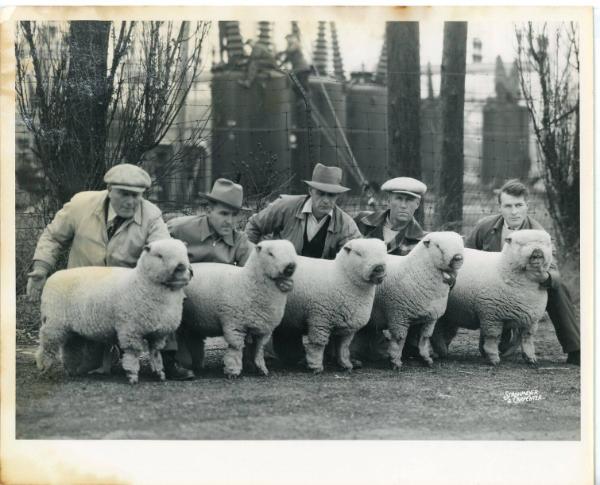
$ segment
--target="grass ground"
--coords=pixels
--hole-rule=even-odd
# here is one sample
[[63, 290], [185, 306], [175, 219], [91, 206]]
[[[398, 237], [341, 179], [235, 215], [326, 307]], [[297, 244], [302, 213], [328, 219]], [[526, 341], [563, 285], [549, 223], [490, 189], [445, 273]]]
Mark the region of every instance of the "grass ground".
[[[477, 333], [462, 331], [451, 346], [451, 357], [430, 369], [410, 360], [400, 373], [381, 367], [367, 367], [348, 374], [331, 367], [318, 377], [297, 369], [286, 369], [270, 362], [271, 375], [266, 378], [249, 374], [231, 382], [222, 376], [220, 361], [224, 347], [222, 339], [210, 339], [207, 352], [208, 368], [205, 376], [189, 382], [156, 382], [151, 375], [143, 375], [138, 386], [127, 385], [124, 375], [66, 378], [53, 381], [39, 375], [32, 356], [36, 346], [22, 331], [17, 347], [16, 438], [21, 439], [404, 439], [578, 440], [580, 436], [580, 372], [578, 367], [566, 365], [551, 323], [543, 321], [537, 337], [538, 369], [528, 369], [519, 356], [508, 359], [497, 369], [487, 366], [479, 356]], [[539, 400], [516, 403], [506, 402], [506, 393], [537, 391]]]

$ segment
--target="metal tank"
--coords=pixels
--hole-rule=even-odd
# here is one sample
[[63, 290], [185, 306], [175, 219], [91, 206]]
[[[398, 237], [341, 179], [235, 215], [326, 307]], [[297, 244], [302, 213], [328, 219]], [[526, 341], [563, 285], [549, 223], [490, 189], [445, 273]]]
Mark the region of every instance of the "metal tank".
[[[291, 168], [290, 133], [293, 115], [293, 97], [288, 77], [276, 70], [262, 65], [249, 88], [243, 85], [248, 73], [242, 52], [238, 21], [224, 23], [223, 28], [227, 46], [228, 61], [214, 67], [211, 85], [212, 103], [212, 178], [225, 177], [241, 182], [248, 196], [264, 196], [273, 191], [288, 191]], [[268, 25], [261, 25], [260, 42], [268, 44], [264, 33]]]
[[[347, 138], [358, 164], [369, 183], [374, 181], [380, 184], [389, 178], [388, 167], [387, 124], [387, 87], [373, 83], [373, 73], [361, 71], [351, 73], [351, 81], [346, 90], [347, 121], [346, 126]], [[353, 179], [349, 184], [352, 189], [361, 190]]]

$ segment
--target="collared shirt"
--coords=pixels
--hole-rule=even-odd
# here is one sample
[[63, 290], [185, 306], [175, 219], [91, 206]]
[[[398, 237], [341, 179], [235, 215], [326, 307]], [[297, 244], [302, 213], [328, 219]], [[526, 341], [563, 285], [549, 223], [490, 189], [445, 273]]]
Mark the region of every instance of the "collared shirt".
[[107, 236], [106, 213], [106, 204], [109, 204], [107, 190], [79, 192], [58, 211], [52, 221], [45, 229], [39, 239], [33, 259], [45, 262], [49, 267], [53, 268], [62, 250], [70, 247], [68, 263], [68, 268], [87, 266], [109, 266], [134, 267], [145, 245], [156, 240], [170, 238], [166, 225], [163, 220], [160, 209], [149, 201], [142, 199], [133, 216], [122, 223], [109, 241]]
[[[389, 244], [393, 242], [395, 238], [397, 238], [400, 233], [405, 231], [408, 224], [401, 229], [397, 230], [392, 229], [392, 226], [390, 220], [389, 213], [383, 225], [383, 239], [386, 244]], [[401, 235], [400, 238], [403, 239], [403, 235]]]
[[312, 199], [310, 196], [305, 203], [302, 209], [302, 213], [306, 215], [306, 220], [305, 224], [306, 228], [306, 233], [308, 241], [311, 241], [314, 237], [325, 224], [329, 220], [327, 216], [331, 217], [333, 213], [333, 209], [330, 211], [318, 221], [314, 215], [312, 211]]
[[[401, 230], [391, 237], [393, 231], [389, 226], [389, 232], [386, 236], [385, 230], [386, 221], [389, 221], [389, 209], [376, 212], [366, 211], [360, 212], [355, 218], [358, 227], [364, 237], [370, 237], [384, 240], [387, 244], [388, 254], [397, 255], [406, 255], [415, 247], [424, 236], [425, 232], [414, 218]], [[390, 237], [389, 242], [386, 237]]]
[[195, 215], [174, 218], [168, 221], [167, 226], [172, 237], [182, 240], [187, 244], [190, 262], [194, 263], [203, 262], [213, 262], [243, 266], [250, 255], [254, 246], [248, 239], [246, 234], [235, 229], [229, 234], [222, 237], [210, 226], [207, 215]]
[[[269, 238], [289, 240], [295, 247], [297, 254], [302, 254], [306, 219], [306, 215], [301, 212], [309, 196], [301, 195], [282, 195], [249, 219], [245, 230], [250, 241], [256, 243], [263, 239]], [[322, 259], [333, 259], [347, 241], [362, 237], [353, 219], [336, 205], [333, 210], [332, 216], [329, 221], [322, 255]]]

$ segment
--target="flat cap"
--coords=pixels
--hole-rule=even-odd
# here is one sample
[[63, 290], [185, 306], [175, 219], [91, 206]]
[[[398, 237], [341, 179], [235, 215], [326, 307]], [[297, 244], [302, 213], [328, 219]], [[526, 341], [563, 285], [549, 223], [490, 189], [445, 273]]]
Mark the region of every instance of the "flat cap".
[[386, 181], [381, 187], [381, 190], [396, 193], [405, 193], [419, 198], [423, 196], [427, 190], [427, 186], [422, 182], [416, 179], [408, 177], [398, 177]]
[[148, 173], [138, 166], [130, 164], [124, 163], [110, 168], [106, 173], [104, 177], [104, 181], [106, 184], [116, 188], [137, 192], [142, 192], [149, 188], [151, 184], [151, 179]]

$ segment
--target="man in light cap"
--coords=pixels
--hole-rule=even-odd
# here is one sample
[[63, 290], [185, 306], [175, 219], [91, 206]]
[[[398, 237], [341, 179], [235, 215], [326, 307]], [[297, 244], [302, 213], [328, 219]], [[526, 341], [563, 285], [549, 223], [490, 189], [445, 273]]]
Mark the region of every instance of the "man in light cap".
[[[355, 220], [363, 236], [381, 239], [386, 243], [389, 254], [403, 256], [409, 253], [426, 234], [414, 217], [423, 197], [427, 190], [427, 186], [422, 182], [416, 179], [408, 177], [397, 177], [387, 181], [381, 186], [381, 190], [387, 194], [388, 209], [379, 211], [363, 211], [356, 216]], [[376, 330], [370, 327], [365, 327], [355, 334], [351, 349], [353, 356], [358, 359], [375, 360], [384, 360], [388, 358], [387, 351], [388, 341], [380, 330]], [[419, 326], [410, 326], [403, 352], [403, 358], [419, 356], [417, 344], [420, 332]], [[449, 280], [448, 284], [453, 285], [454, 280]]]
[[341, 186], [342, 170], [338, 167], [329, 167], [318, 163], [313, 170], [312, 180], [304, 182], [309, 186], [307, 195], [283, 195], [261, 211], [250, 218], [245, 229], [251, 242], [256, 243], [266, 237], [289, 240], [294, 244], [297, 254], [314, 258], [333, 259], [347, 241], [361, 236], [356, 224], [351, 217], [336, 205], [339, 195], [351, 189]]
[[[119, 164], [108, 170], [104, 178], [108, 189], [100, 191], [86, 191], [75, 194], [56, 214], [53, 220], [44, 230], [37, 244], [33, 259], [33, 269], [28, 275], [27, 293], [33, 301], [38, 301], [48, 275], [54, 268], [61, 252], [69, 247], [69, 254], [67, 268], [90, 266], [103, 266], [134, 267], [145, 245], [153, 241], [171, 238], [159, 208], [143, 198], [143, 192], [151, 186], [151, 179], [147, 172], [137, 166], [129, 164]], [[192, 374], [177, 368], [173, 353], [163, 353], [166, 377], [171, 379], [192, 378]]]
[[359, 229], [364, 237], [378, 238], [384, 240], [388, 247], [388, 253], [394, 255], [406, 255], [415, 247], [425, 234], [414, 216], [427, 189], [426, 185], [420, 181], [409, 177], [397, 177], [387, 181], [381, 186], [381, 190], [387, 194], [388, 209], [380, 211], [364, 211], [359, 213], [355, 219]]
[[[299, 255], [315, 258], [333, 259], [347, 241], [362, 237], [352, 217], [340, 209], [336, 204], [339, 195], [351, 189], [341, 186], [342, 170], [338, 167], [329, 167], [318, 163], [314, 168], [311, 181], [304, 181], [308, 186], [308, 195], [283, 195], [257, 214], [250, 218], [245, 229], [251, 242], [258, 243], [262, 238], [285, 239], [291, 241]], [[290, 363], [296, 363], [304, 357], [304, 350], [301, 335], [286, 334], [280, 325], [273, 333], [272, 342], [279, 357]], [[271, 352], [269, 344], [266, 352]]]

